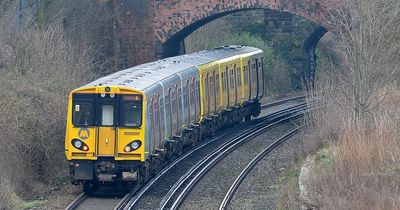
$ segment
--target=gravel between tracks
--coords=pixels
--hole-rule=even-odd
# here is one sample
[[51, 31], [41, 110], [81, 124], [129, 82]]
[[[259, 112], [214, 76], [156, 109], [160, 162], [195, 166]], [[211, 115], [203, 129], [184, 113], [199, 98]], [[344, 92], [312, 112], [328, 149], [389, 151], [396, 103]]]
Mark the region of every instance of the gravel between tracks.
[[[293, 129], [294, 125], [290, 123], [286, 123], [277, 126], [257, 137], [253, 139], [234, 151], [226, 157], [204, 177], [190, 194], [181, 207], [181, 209], [217, 209], [226, 192], [237, 176], [241, 171], [257, 154], [274, 141], [288, 131]], [[253, 205], [248, 205], [244, 206], [238, 206], [239, 209], [246, 209], [250, 208], [255, 209], [265, 209], [263, 206], [257, 207]], [[263, 194], [264, 189], [258, 189], [255, 191], [256, 196]], [[270, 174], [264, 171], [263, 178], [271, 179]], [[252, 196], [248, 199], [255, 198], [257, 197]], [[241, 190], [239, 187], [239, 194]]]
[[[198, 161], [210, 153], [225, 142], [229, 140], [234, 136], [242, 132], [242, 130], [236, 130], [225, 137], [211, 144], [196, 152], [181, 162], [178, 166], [171, 170], [167, 173], [148, 190], [135, 206], [134, 209], [156, 209], [163, 197], [181, 176], [191, 167]], [[292, 106], [298, 103], [293, 103], [280, 105], [263, 110], [260, 116], [264, 116], [273, 112]]]
[[[259, 163], [244, 181], [235, 195], [228, 209], [279, 209], [277, 201], [282, 199], [280, 186], [282, 187], [281, 183], [282, 179], [286, 179], [289, 173], [293, 173], [293, 165], [297, 163], [302, 157], [302, 153], [301, 149], [302, 144], [298, 135], [297, 135], [274, 150], [271, 154], [267, 156], [261, 161]], [[290, 208], [300, 209], [300, 206], [293, 206]], [[283, 202], [289, 202], [288, 200]]]

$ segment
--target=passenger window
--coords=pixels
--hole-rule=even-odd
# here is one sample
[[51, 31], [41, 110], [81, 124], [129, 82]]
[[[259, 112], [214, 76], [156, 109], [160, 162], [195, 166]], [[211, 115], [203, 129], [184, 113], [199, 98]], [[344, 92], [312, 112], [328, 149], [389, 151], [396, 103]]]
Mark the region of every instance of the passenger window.
[[140, 96], [130, 95], [124, 95], [126, 96], [122, 96], [120, 115], [120, 126], [125, 127], [123, 126], [130, 127], [137, 127], [141, 126], [142, 120], [142, 101]]

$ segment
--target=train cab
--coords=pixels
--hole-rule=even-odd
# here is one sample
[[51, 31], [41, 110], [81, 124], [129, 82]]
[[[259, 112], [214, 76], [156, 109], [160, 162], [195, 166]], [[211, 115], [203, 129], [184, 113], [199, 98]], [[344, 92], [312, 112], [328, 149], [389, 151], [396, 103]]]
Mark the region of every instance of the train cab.
[[71, 176], [74, 182], [96, 181], [137, 180], [137, 175], [136, 166], [140, 161], [144, 161], [144, 137], [145, 121], [143, 113], [145, 109], [144, 96], [140, 91], [125, 88], [109, 86], [99, 86], [97, 87], [81, 88], [73, 91], [70, 95], [65, 146], [65, 150], [67, 158], [71, 163], [70, 170]]

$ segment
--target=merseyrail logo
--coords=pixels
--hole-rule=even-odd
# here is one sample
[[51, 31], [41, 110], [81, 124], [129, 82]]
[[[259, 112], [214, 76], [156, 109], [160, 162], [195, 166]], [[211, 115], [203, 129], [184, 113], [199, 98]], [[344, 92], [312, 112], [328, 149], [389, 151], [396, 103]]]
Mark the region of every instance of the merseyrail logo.
[[90, 131], [86, 128], [81, 128], [78, 132], [78, 136], [83, 140], [85, 140], [89, 138], [90, 136]]

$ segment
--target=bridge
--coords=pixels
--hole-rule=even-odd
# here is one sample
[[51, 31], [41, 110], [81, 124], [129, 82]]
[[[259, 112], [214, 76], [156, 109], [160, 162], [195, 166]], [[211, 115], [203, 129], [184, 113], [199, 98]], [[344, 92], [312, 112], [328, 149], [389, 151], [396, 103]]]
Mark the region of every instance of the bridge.
[[220, 17], [239, 11], [257, 9], [264, 9], [288, 12], [305, 18], [321, 26], [306, 40], [303, 49], [307, 61], [305, 68], [310, 69], [306, 77], [313, 80], [313, 69], [315, 65], [315, 47], [320, 39], [326, 31], [327, 25], [324, 21], [323, 15], [334, 5], [335, 1], [307, 0], [210, 0], [203, 1], [195, 0], [111, 0], [114, 18], [113, 24], [114, 44], [114, 49], [115, 57], [122, 58], [120, 63], [115, 64], [119, 67], [126, 67], [170, 56], [178, 55], [184, 53], [184, 38], [201, 26]]

